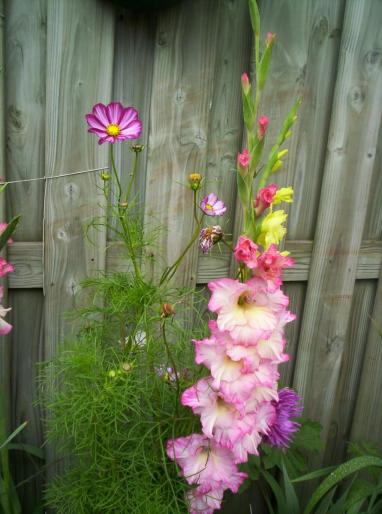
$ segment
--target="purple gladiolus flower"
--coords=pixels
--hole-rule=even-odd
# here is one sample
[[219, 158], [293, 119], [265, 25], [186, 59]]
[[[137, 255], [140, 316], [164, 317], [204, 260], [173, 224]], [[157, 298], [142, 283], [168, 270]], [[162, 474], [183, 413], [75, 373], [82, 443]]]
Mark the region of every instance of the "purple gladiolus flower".
[[211, 193], [204, 197], [200, 203], [200, 208], [206, 215], [211, 216], [218, 216], [223, 215], [226, 211], [226, 207], [223, 201], [219, 199], [215, 193]]
[[140, 137], [142, 129], [142, 123], [138, 116], [137, 110], [132, 107], [125, 107], [119, 102], [113, 102], [107, 105], [100, 103], [93, 106], [92, 113], [86, 115], [86, 120], [90, 128], [87, 131], [94, 133], [99, 137], [99, 144], [106, 142], [114, 143], [118, 140], [132, 139], [136, 139]]
[[266, 442], [273, 446], [280, 447], [289, 447], [290, 443], [292, 442], [293, 434], [299, 430], [300, 424], [292, 419], [301, 415], [303, 408], [301, 404], [301, 399], [296, 392], [289, 388], [285, 388], [278, 391], [279, 398], [278, 402], [271, 402], [275, 405], [276, 411], [276, 418], [264, 440]]
[[222, 228], [218, 225], [214, 226], [211, 226], [201, 229], [199, 239], [199, 247], [203, 253], [207, 253], [211, 249], [213, 245], [221, 240], [223, 236]]

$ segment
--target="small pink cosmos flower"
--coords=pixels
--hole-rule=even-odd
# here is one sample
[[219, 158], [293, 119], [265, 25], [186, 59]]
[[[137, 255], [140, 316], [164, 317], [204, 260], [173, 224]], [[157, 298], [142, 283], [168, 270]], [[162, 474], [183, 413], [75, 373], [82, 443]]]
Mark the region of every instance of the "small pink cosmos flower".
[[0, 257], [0, 277], [4, 277], [7, 274], [14, 271], [14, 267], [11, 263], [7, 262], [5, 258]]
[[257, 216], [260, 216], [271, 204], [278, 188], [278, 184], [270, 184], [265, 187], [260, 189], [257, 194], [255, 201], [255, 212]]
[[200, 203], [200, 208], [206, 215], [211, 216], [219, 216], [223, 215], [226, 211], [226, 207], [223, 201], [219, 199], [215, 193], [211, 193], [204, 197]]
[[262, 114], [259, 118], [258, 123], [258, 138], [261, 139], [264, 137], [267, 129], [269, 120], [267, 116], [263, 115]]
[[136, 109], [132, 107], [125, 107], [119, 102], [113, 102], [107, 105], [100, 103], [93, 106], [92, 113], [86, 115], [86, 120], [89, 126], [88, 132], [95, 133], [99, 138], [99, 145], [105, 142], [114, 143], [119, 140], [132, 139], [136, 139], [140, 137], [142, 129], [142, 122], [138, 117], [138, 113]]
[[250, 160], [250, 154], [247, 148], [242, 151], [242, 153], [238, 153], [237, 160], [239, 166], [243, 168], [244, 168], [248, 167]]
[[240, 236], [238, 240], [237, 244], [234, 250], [234, 255], [237, 261], [245, 263], [248, 268], [253, 269], [258, 266], [257, 258], [258, 252], [258, 248], [256, 244], [252, 240], [245, 236]]

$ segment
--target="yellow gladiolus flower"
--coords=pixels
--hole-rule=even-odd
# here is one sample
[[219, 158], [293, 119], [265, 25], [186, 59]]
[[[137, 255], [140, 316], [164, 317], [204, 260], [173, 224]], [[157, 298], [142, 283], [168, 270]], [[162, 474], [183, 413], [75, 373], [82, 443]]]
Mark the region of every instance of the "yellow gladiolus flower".
[[272, 244], [278, 245], [285, 235], [286, 233], [286, 229], [283, 225], [287, 218], [287, 215], [284, 210], [278, 210], [268, 214], [263, 220], [261, 226], [261, 232], [258, 238], [257, 242], [263, 246], [266, 250]]
[[288, 187], [284, 188], [281, 188], [277, 190], [273, 199], [272, 204], [273, 205], [277, 205], [281, 203], [281, 202], [292, 203], [293, 201], [293, 196], [294, 192], [292, 187]]

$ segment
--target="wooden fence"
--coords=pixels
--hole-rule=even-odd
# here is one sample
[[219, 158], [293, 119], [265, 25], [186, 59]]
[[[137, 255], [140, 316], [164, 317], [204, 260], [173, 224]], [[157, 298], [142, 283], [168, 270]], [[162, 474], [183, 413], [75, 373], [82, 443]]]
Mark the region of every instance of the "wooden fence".
[[[293, 359], [283, 368], [283, 381], [294, 385], [304, 398], [306, 414], [324, 424], [325, 463], [341, 461], [348, 439], [371, 438], [382, 448], [382, 343], [371, 320], [382, 326], [382, 144], [380, 128], [382, 104], [382, 6], [381, 0], [263, 0], [260, 4], [263, 30], [277, 33], [269, 85], [260, 110], [270, 118], [268, 141], [275, 135], [285, 114], [298, 94], [303, 99], [299, 120], [290, 141], [288, 159], [277, 179], [280, 185], [294, 185], [296, 199], [290, 211], [286, 247], [296, 259], [296, 267], [286, 272], [286, 290], [299, 319], [288, 328], [288, 349]], [[1, 148], [6, 150], [5, 167], [0, 153], [1, 172], [9, 181], [108, 166], [107, 153], [86, 130], [83, 116], [95, 103], [116, 100], [138, 107], [144, 125], [142, 142], [147, 146], [140, 163], [138, 191], [148, 220], [152, 214], [169, 229], [160, 238], [157, 251], [170, 261], [192, 234], [187, 190], [178, 184], [193, 170], [206, 174], [206, 191], [215, 190], [229, 206], [226, 229], [235, 234], [239, 220], [236, 210], [235, 161], [243, 136], [240, 83], [240, 73], [250, 69], [251, 41], [247, 0], [186, 0], [171, 9], [148, 14], [125, 13], [108, 0], [5, 0], [2, 21], [5, 40], [5, 75], [2, 67], [0, 90], [5, 87], [5, 131], [0, 130]], [[23, 441], [39, 445], [43, 441], [42, 413], [33, 404], [36, 388], [36, 363], [49, 357], [70, 328], [62, 314], [76, 305], [79, 280], [95, 270], [124, 268], [117, 246], [106, 251], [107, 233], [98, 232], [96, 246], [86, 243], [82, 227], [99, 210], [95, 174], [16, 184], [7, 187], [7, 217], [21, 212], [23, 220], [7, 255], [16, 267], [8, 282], [14, 329], [2, 352], [5, 383], [9, 387], [13, 427], [29, 419]], [[195, 247], [178, 277], [178, 283], [200, 285], [229, 273], [232, 260], [224, 248], [210, 256], [200, 255]], [[41, 476], [22, 488], [25, 513], [30, 513], [40, 494]], [[36, 471], [29, 461], [18, 455], [14, 462], [18, 482]], [[121, 170], [127, 170], [132, 156], [126, 146], [120, 145], [118, 159]]]

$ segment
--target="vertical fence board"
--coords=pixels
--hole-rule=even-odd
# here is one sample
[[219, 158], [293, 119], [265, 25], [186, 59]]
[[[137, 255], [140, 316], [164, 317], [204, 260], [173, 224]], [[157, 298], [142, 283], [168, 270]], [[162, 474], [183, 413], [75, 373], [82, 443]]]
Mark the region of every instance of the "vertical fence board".
[[[188, 174], [192, 172], [205, 169], [206, 163], [208, 133], [215, 65], [218, 24], [221, 5], [210, 0], [202, 2], [189, 0], [176, 7], [160, 14], [157, 30], [150, 121], [149, 150], [147, 166], [145, 217], [147, 224], [153, 221], [166, 227], [166, 231], [162, 231], [153, 251], [157, 264], [154, 270], [155, 275], [166, 264], [171, 264], [186, 245], [193, 231], [192, 210], [192, 192], [181, 184], [186, 183]], [[177, 275], [177, 283], [195, 284], [196, 274], [196, 251], [191, 251], [188, 255]], [[202, 9], [204, 16], [199, 16]]]
[[[106, 148], [98, 148], [96, 137], [87, 133], [84, 116], [96, 102], [109, 102], [112, 91], [112, 73], [114, 38], [114, 17], [109, 5], [101, 1], [81, 1], [69, 0], [64, 2], [52, 1], [48, 3], [47, 64], [46, 170], [46, 175], [53, 176], [64, 171], [84, 170], [107, 165]], [[80, 280], [93, 271], [104, 268], [105, 250], [105, 234], [99, 231], [94, 237], [95, 244], [91, 245], [84, 239], [84, 226], [93, 216], [101, 214], [98, 206], [100, 201], [95, 186], [96, 175], [87, 174], [73, 179], [67, 178], [48, 181], [46, 188], [45, 249], [45, 351], [48, 358], [54, 353], [58, 343], [72, 331], [70, 325], [62, 319], [65, 312], [75, 307], [78, 302], [76, 294]]]
[[[138, 205], [139, 210], [143, 211], [145, 195], [146, 167], [148, 151], [147, 147], [150, 123], [150, 109], [155, 41], [156, 18], [151, 15], [130, 13], [123, 11], [117, 16], [114, 67], [114, 101], [120, 101], [125, 105], [131, 105], [138, 109], [139, 116], [142, 121], [142, 133], [139, 143], [145, 145], [144, 151], [140, 154], [136, 176], [136, 186], [132, 194]], [[116, 145], [116, 162], [120, 177], [121, 183], [124, 187], [130, 178], [129, 171], [131, 171], [133, 160], [133, 153], [129, 149], [129, 145], [125, 143]]]
[[346, 5], [344, 24], [328, 149], [313, 251], [295, 375], [295, 386], [304, 397], [306, 413], [324, 424], [324, 436], [329, 452], [336, 439], [331, 438], [330, 428], [337, 390], [354, 287], [357, 260], [366, 213], [368, 195], [371, 178], [382, 105], [382, 71], [380, 67], [380, 54], [374, 59], [375, 46], [382, 43], [376, 39], [382, 11], [382, 3], [375, 1], [365, 3], [349, 0]]
[[[13, 180], [39, 177], [44, 174], [44, 151], [46, 63], [46, 0], [41, 0], [28, 4], [21, 0], [6, 1], [6, 87], [7, 147], [7, 174]], [[36, 398], [36, 362], [43, 360], [43, 297], [41, 289], [11, 293], [10, 298], [14, 328], [11, 335], [12, 363], [11, 385], [12, 427], [15, 428], [24, 421], [28, 420], [28, 426], [20, 436], [21, 441], [39, 446], [42, 442], [41, 413], [37, 407], [33, 407], [33, 402]], [[44, 182], [12, 184], [5, 190], [9, 201], [9, 217], [21, 213], [21, 221], [14, 236], [15, 240], [38, 241], [42, 240]], [[28, 482], [20, 493], [23, 511], [27, 514], [33, 511], [41, 499], [42, 475], [33, 480]], [[37, 472], [36, 465], [24, 452], [14, 452], [15, 482], [21, 482]]]

